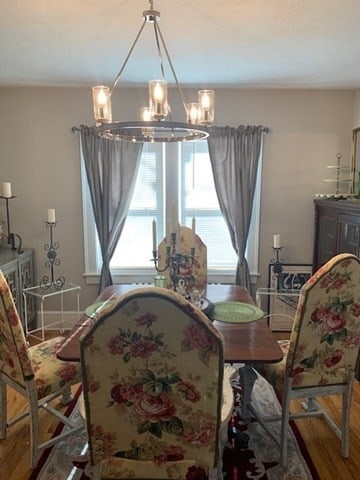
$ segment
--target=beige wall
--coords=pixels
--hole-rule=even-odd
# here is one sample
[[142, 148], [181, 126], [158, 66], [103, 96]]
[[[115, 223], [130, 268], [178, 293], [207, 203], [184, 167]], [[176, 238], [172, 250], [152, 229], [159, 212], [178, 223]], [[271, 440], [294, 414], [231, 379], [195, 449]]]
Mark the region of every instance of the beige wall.
[[355, 93], [354, 100], [353, 119], [353, 128], [357, 128], [360, 127], [360, 90], [357, 90]]
[[[267, 265], [272, 256], [272, 235], [280, 233], [284, 244], [282, 255], [287, 262], [311, 263], [313, 236], [313, 197], [316, 192], [332, 192], [335, 186], [322, 181], [333, 174], [325, 167], [336, 162], [336, 154], [341, 151], [345, 163], [350, 163], [351, 131], [353, 127], [355, 94], [351, 91], [269, 90], [216, 90], [216, 125], [261, 124], [268, 126], [272, 130], [265, 138], [262, 193], [260, 256], [260, 285], [267, 283]], [[56, 240], [60, 243], [59, 256], [61, 264], [56, 270], [57, 275], [63, 274], [67, 279], [82, 286], [81, 300], [83, 308], [96, 297], [97, 286], [86, 285], [83, 278], [84, 266], [81, 194], [78, 136], [71, 133], [71, 127], [83, 123], [92, 124], [91, 89], [33, 88], [0, 88], [0, 182], [11, 181], [16, 199], [11, 201], [12, 230], [22, 236], [24, 246], [35, 248], [38, 280], [48, 271], [44, 268], [45, 254], [43, 246], [48, 240], [48, 232], [44, 225], [48, 208], [55, 208], [58, 222], [55, 232]], [[137, 119], [137, 108], [132, 108], [133, 103], [139, 106], [146, 103], [146, 92], [141, 90], [116, 91], [113, 109], [116, 119]], [[173, 104], [174, 118], [182, 122], [184, 117], [175, 115], [180, 105]], [[0, 206], [0, 218], [5, 219], [5, 207], [3, 202]], [[184, 91], [187, 98], [195, 97], [195, 91]], [[115, 103], [121, 101], [121, 116]]]

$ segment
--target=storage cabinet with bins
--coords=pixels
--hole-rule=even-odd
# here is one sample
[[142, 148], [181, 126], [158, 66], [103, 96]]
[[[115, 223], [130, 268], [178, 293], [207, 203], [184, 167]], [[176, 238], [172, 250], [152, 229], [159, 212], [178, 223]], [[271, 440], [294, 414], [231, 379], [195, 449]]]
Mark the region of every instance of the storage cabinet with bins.
[[339, 253], [352, 253], [360, 257], [360, 201], [352, 200], [320, 199], [315, 199], [315, 231], [313, 263], [313, 271], [315, 271], [332, 257]]
[[[30, 249], [24, 249], [22, 253], [18, 254], [17, 251], [4, 247], [0, 249], [0, 269], [3, 273], [9, 285], [19, 314], [24, 325], [25, 319], [24, 301], [22, 292], [23, 288], [31, 287], [35, 284], [34, 263], [34, 250]], [[36, 307], [34, 299], [33, 301], [27, 303], [27, 317], [29, 322], [35, 321], [36, 315]]]

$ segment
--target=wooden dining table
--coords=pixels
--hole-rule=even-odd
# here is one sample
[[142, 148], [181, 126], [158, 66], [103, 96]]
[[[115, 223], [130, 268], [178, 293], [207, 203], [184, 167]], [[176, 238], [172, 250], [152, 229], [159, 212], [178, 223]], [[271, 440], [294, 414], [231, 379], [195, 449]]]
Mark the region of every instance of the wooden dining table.
[[[233, 364], [237, 363], [241, 364], [239, 370], [244, 408], [242, 414], [244, 421], [250, 421], [251, 415], [245, 406], [250, 402], [253, 385], [257, 376], [252, 366], [258, 363], [274, 363], [282, 360], [283, 355], [275, 337], [269, 327], [265, 318], [245, 323], [239, 322], [233, 323], [218, 321], [213, 322], [214, 326], [221, 332], [224, 338], [224, 352], [225, 362]], [[66, 336], [65, 340], [57, 352], [57, 358], [66, 361], [80, 361], [80, 338], [95, 321], [84, 313]], [[209, 284], [204, 295], [210, 304], [221, 302], [238, 302], [255, 304], [247, 288], [231, 284]], [[104, 289], [94, 303], [102, 302], [115, 296], [119, 296], [142, 286], [134, 284], [121, 284], [110, 286]]]

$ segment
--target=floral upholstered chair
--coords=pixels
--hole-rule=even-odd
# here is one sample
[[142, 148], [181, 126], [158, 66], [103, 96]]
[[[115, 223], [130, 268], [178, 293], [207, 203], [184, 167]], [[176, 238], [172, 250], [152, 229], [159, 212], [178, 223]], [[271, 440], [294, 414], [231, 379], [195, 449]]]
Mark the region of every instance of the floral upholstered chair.
[[[76, 363], [69, 363], [58, 360], [55, 353], [58, 346], [62, 341], [63, 337], [57, 337], [28, 348], [23, 329], [10, 289], [2, 272], [0, 270], [0, 440], [6, 437], [7, 427], [21, 420], [28, 415], [30, 416], [30, 465], [32, 469], [36, 466], [40, 451], [84, 428], [83, 426], [75, 426], [59, 412], [47, 403], [61, 395], [63, 404], [69, 403], [72, 399], [70, 386], [81, 381], [80, 365]], [[39, 411], [40, 407], [55, 415], [61, 422], [73, 427], [65, 434], [61, 434], [43, 443], [39, 443]], [[15, 390], [26, 398], [29, 404], [29, 411], [11, 419], [7, 420], [7, 385]]]
[[[180, 271], [181, 278], [185, 280], [185, 287], [189, 294], [192, 289], [198, 289], [201, 294], [205, 290], [207, 285], [207, 248], [200, 237], [195, 233], [195, 257], [192, 266], [187, 268], [181, 268]], [[180, 242], [178, 242], [176, 248], [179, 253], [185, 254], [190, 253], [193, 239], [193, 234], [190, 228], [183, 226], [179, 229]], [[166, 264], [168, 242], [166, 236], [158, 246], [159, 264], [159, 268], [163, 269]], [[170, 276], [169, 267], [162, 274], [166, 276], [168, 289], [173, 287]]]
[[[85, 410], [88, 430], [92, 478], [180, 479], [193, 480], [221, 479], [221, 448], [227, 432], [227, 424], [233, 408], [233, 399], [230, 381], [231, 373], [224, 369], [223, 338], [203, 313], [175, 292], [158, 287], [147, 287], [134, 290], [107, 303], [103, 310], [99, 311], [92, 327], [81, 339], [81, 360], [83, 376]], [[228, 394], [224, 401], [224, 390]]]
[[[351, 254], [344, 253], [336, 256], [329, 261], [310, 278], [301, 290], [290, 341], [279, 341], [285, 355], [281, 363], [257, 365], [256, 369], [272, 384], [282, 404], [281, 427], [281, 465], [287, 466], [287, 443], [288, 423], [290, 419], [318, 415], [323, 416], [339, 437], [342, 443], [342, 456], [346, 459], [349, 455], [349, 435], [352, 386], [359, 353], [360, 339], [360, 263], [358, 258]], [[333, 421], [316, 400], [315, 397], [342, 393], [343, 398], [342, 409], [342, 423], [340, 430]], [[295, 398], [308, 398], [304, 405], [306, 411], [295, 414], [290, 413], [290, 401]]]

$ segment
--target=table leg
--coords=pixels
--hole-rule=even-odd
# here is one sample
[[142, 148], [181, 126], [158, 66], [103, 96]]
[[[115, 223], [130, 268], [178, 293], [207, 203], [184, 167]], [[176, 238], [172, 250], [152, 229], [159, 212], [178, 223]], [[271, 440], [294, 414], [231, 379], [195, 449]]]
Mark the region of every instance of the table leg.
[[257, 375], [254, 369], [248, 364], [244, 364], [244, 367], [239, 368], [239, 372], [242, 392], [242, 402], [240, 412], [242, 419], [245, 423], [250, 423], [252, 417], [251, 413], [247, 407], [251, 403], [251, 399], [253, 387], [255, 382], [257, 378]]

